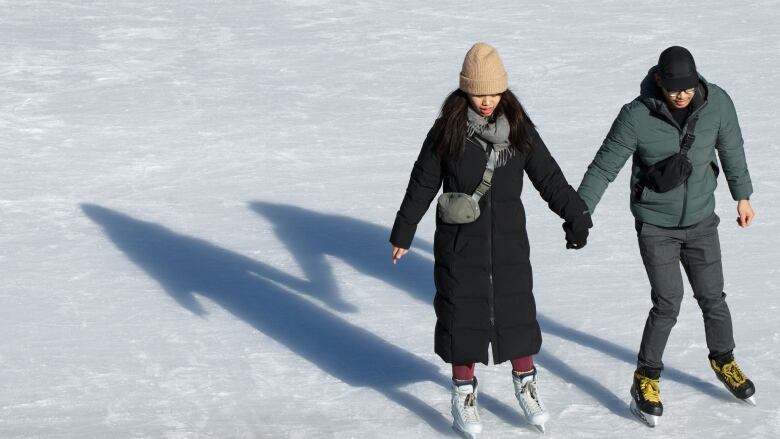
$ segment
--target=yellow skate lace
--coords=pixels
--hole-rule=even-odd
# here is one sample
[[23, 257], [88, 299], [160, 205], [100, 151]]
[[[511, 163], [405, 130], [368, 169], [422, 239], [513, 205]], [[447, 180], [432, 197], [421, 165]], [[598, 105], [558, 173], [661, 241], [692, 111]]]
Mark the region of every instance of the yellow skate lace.
[[747, 379], [746, 377], [737, 364], [735, 360], [732, 361], [723, 365], [720, 370], [721, 375], [724, 377], [730, 387], [737, 388], [744, 383]]
[[639, 380], [639, 389], [642, 394], [644, 399], [651, 402], [660, 403], [660, 386], [659, 379], [652, 379], [642, 375], [638, 374], [636, 375]]

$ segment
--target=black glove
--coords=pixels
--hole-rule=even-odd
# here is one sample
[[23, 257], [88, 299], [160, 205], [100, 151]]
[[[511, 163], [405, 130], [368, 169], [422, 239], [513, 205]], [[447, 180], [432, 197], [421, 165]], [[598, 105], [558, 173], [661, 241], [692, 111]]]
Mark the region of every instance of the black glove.
[[565, 234], [565, 238], [567, 242], [566, 247], [568, 249], [582, 249], [587, 243], [587, 238], [589, 234], [589, 228], [593, 227], [589, 212], [585, 211], [579, 216], [573, 220], [565, 222], [562, 227], [563, 227]]

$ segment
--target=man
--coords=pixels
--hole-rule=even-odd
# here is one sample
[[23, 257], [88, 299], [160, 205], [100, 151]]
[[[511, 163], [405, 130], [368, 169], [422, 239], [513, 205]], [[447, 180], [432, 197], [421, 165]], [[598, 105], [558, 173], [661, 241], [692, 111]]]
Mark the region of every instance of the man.
[[642, 84], [640, 96], [623, 106], [582, 180], [578, 192], [592, 213], [609, 183], [613, 181], [628, 158], [632, 156], [631, 195], [631, 211], [635, 218], [640, 250], [651, 287], [652, 308], [646, 321], [631, 389], [633, 412], [650, 426], [655, 426], [663, 410], [660, 395], [659, 379], [663, 368], [662, 355], [670, 333], [678, 315], [683, 294], [680, 263], [684, 268], [703, 315], [710, 363], [717, 376], [736, 397], [753, 403], [754, 384], [741, 372], [733, 356], [734, 343], [730, 313], [725, 300], [720, 248], [717, 230], [719, 219], [715, 212], [714, 192], [719, 171], [716, 150], [732, 196], [737, 203], [738, 223], [743, 228], [750, 225], [754, 216], [749, 199], [752, 187], [744, 153], [741, 133], [733, 103], [725, 91], [701, 77], [697, 72], [693, 57], [687, 49], [673, 45], [660, 54], [658, 65], [651, 69]]

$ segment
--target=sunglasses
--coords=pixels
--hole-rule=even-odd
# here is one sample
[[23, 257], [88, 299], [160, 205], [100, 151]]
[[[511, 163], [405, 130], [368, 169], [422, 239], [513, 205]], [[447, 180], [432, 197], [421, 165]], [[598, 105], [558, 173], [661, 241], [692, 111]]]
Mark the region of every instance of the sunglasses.
[[665, 89], [663, 90], [664, 92], [669, 98], [674, 99], [683, 94], [687, 96], [690, 96], [694, 94], [696, 90], [695, 88], [689, 88], [691, 89], [673, 91], [669, 91]]

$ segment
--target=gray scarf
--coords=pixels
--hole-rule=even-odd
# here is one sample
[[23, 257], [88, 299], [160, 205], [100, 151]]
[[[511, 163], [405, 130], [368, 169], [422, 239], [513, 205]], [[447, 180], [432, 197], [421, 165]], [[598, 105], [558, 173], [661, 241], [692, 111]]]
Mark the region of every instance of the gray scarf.
[[467, 110], [467, 136], [475, 140], [487, 151], [488, 144], [492, 144], [493, 148], [497, 154], [496, 167], [500, 167], [507, 163], [509, 159], [515, 155], [516, 149], [510, 147], [509, 137], [510, 127], [505, 115], [499, 115], [494, 123], [489, 123], [489, 119], [480, 115], [469, 106]]

